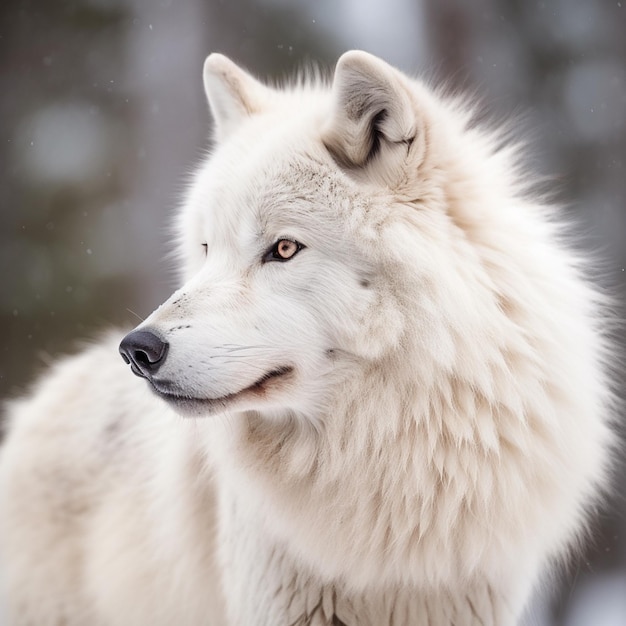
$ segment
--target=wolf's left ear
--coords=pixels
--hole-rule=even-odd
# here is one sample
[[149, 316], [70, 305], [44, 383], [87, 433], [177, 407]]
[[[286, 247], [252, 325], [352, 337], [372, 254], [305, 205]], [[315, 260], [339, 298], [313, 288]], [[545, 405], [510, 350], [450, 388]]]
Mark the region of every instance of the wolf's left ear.
[[263, 85], [225, 56], [218, 53], [213, 53], [207, 57], [204, 65], [203, 76], [205, 91], [214, 120], [216, 137], [219, 142], [229, 135], [247, 117], [259, 112], [263, 109], [269, 94], [270, 89]]
[[324, 138], [325, 144], [340, 162], [348, 166], [362, 166], [375, 156], [384, 144], [392, 145], [403, 144], [410, 146], [418, 132], [416, 116], [412, 104], [406, 80], [401, 73], [373, 55], [360, 51], [352, 51], [342, 54], [337, 64], [332, 88], [334, 99], [333, 110]]

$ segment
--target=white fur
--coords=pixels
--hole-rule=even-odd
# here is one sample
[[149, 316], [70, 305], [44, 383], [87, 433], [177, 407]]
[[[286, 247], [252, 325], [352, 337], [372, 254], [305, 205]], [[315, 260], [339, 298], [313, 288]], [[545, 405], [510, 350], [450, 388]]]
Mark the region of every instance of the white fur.
[[[499, 137], [475, 126], [467, 109], [363, 52], [349, 52], [340, 59], [331, 89], [318, 82], [276, 90], [265, 87], [221, 55], [210, 56], [205, 67], [205, 87], [216, 122], [217, 147], [196, 174], [179, 221], [182, 287], [141, 325], [168, 340], [169, 352], [154, 381], [184, 397], [226, 400], [180, 407], [196, 417], [184, 420], [129, 372], [117, 353], [117, 335], [56, 366], [31, 397], [10, 406], [11, 427], [0, 461], [0, 535], [4, 591], [13, 625], [332, 625], [513, 625], [539, 575], [576, 540], [606, 481], [610, 395], [604, 365], [601, 297], [581, 278], [581, 259], [566, 248], [555, 210], [527, 196], [533, 183], [517, 173], [514, 148], [500, 147]], [[261, 262], [266, 250], [281, 237], [294, 239], [306, 246], [288, 262]], [[289, 365], [291, 374], [245, 390], [268, 372]]]

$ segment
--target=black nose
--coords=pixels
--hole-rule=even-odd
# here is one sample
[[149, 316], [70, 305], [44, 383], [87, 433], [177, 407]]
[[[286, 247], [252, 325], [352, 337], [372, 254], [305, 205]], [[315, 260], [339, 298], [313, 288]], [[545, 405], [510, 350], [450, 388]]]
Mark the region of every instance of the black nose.
[[128, 334], [121, 342], [119, 348], [120, 353], [125, 362], [131, 365], [131, 370], [138, 376], [149, 378], [156, 373], [165, 360], [169, 345], [152, 332], [148, 330], [135, 330]]

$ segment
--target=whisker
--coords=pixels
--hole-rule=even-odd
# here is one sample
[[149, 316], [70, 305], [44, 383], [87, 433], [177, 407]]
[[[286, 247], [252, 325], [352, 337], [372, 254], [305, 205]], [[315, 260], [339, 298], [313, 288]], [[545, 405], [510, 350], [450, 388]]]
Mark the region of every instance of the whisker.
[[[259, 364], [246, 363], [246, 368], [256, 370], [260, 372], [267, 372], [272, 366], [268, 364], [267, 366], [257, 365]], [[231, 359], [231, 360], [222, 361], [222, 363], [227, 364], [239, 364], [241, 361]]]
[[234, 344], [224, 344], [220, 347], [225, 349], [229, 352], [233, 352], [246, 350], [261, 349], [266, 349], [272, 347], [268, 345], [254, 345], [250, 346]]
[[126, 310], [139, 319], [141, 322], [145, 321], [145, 318], [143, 318], [138, 314], [134, 311], [129, 308], [126, 308]]

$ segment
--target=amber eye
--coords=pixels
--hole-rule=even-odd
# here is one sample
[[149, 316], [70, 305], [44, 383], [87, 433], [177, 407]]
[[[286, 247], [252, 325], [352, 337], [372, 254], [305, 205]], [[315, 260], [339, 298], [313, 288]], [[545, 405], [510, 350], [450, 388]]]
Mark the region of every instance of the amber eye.
[[264, 262], [273, 261], [286, 261], [294, 257], [304, 246], [300, 243], [296, 241], [284, 238], [278, 240], [266, 253], [263, 259]]

